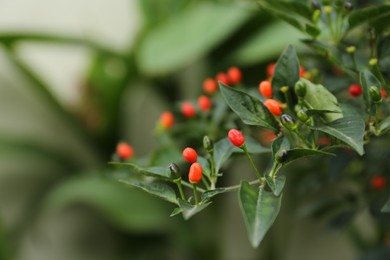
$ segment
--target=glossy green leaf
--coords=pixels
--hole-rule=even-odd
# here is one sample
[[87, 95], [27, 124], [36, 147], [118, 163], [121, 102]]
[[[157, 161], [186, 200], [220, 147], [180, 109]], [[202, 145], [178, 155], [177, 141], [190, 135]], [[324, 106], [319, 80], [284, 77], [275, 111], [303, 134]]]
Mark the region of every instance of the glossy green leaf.
[[382, 208], [381, 211], [387, 213], [389, 213], [390, 211], [390, 197]]
[[217, 188], [213, 190], [208, 190], [203, 193], [202, 194], [202, 201], [205, 200], [209, 199], [219, 194], [224, 193], [229, 191], [229, 189], [223, 188]]
[[203, 174], [209, 177], [210, 177], [211, 172], [210, 171], [210, 165], [207, 159], [203, 157], [199, 156], [197, 158], [197, 162], [201, 164], [202, 166], [202, 170]]
[[[136, 60], [141, 70], [146, 74], [161, 75], [171, 73], [196, 60], [203, 56], [222, 41], [228, 37], [242, 25], [251, 16], [252, 11], [233, 4], [229, 5], [217, 2], [203, 1], [197, 1], [192, 4], [176, 15], [152, 28], [144, 37], [139, 44], [139, 48], [136, 52]], [[229, 21], [225, 22], [228, 16]]]
[[356, 116], [348, 116], [326, 124], [318, 126], [312, 127], [311, 128], [328, 134], [336, 138], [352, 147], [360, 155], [364, 155], [364, 147], [363, 149], [364, 142], [363, 137], [364, 139], [364, 134], [365, 126], [364, 122], [360, 117]]
[[250, 125], [255, 125], [263, 127], [269, 129], [273, 130], [274, 132], [278, 132], [278, 125], [274, 117], [270, 112], [263, 104], [260, 100], [244, 92], [227, 86], [220, 82], [220, 90], [227, 103], [232, 110], [238, 115], [245, 124]]
[[170, 223], [166, 216], [170, 213], [166, 203], [162, 203], [161, 200], [157, 200], [145, 192], [138, 189], [130, 189], [124, 185], [118, 182], [90, 175], [88, 176], [76, 177], [63, 182], [52, 189], [45, 199], [43, 206], [43, 213], [46, 214], [63, 210], [64, 208], [82, 203], [97, 210], [106, 220], [122, 229], [146, 232], [144, 231], [154, 232], [169, 229]]
[[287, 42], [279, 40], [284, 37], [289, 39], [289, 43], [296, 45], [301, 45], [299, 39], [303, 37], [303, 34], [286, 23], [275, 21], [261, 28], [235, 50], [232, 52], [228, 58], [232, 64], [243, 65], [247, 66], [270, 60], [272, 58], [278, 57], [281, 52], [287, 47]]
[[323, 152], [325, 151], [311, 149], [299, 148], [294, 148], [287, 151], [286, 161], [283, 162], [283, 164], [287, 164], [295, 160], [299, 159], [303, 157], [320, 155], [335, 156], [333, 153]]
[[363, 96], [367, 110], [370, 110], [371, 106], [371, 98], [369, 93], [369, 89], [371, 86], [375, 86], [379, 88], [380, 89], [381, 88], [381, 84], [379, 80], [376, 78], [374, 74], [373, 74], [368, 70], [364, 70], [359, 73], [360, 83], [362, 87]]
[[276, 138], [272, 143], [272, 147], [271, 145], [272, 150], [273, 160], [275, 160], [275, 156], [279, 151], [284, 150], [290, 150], [291, 146], [291, 145], [287, 137], [283, 135]]
[[293, 15], [298, 15], [310, 21], [312, 20], [312, 12], [308, 6], [308, 5], [302, 3], [297, 1], [281, 1], [267, 0], [269, 1], [265, 1], [268, 5], [280, 11], [285, 13], [286, 15], [290, 15], [295, 14]]
[[[378, 55], [379, 65], [381, 69], [388, 78], [390, 78], [390, 36], [386, 36], [381, 40], [380, 41], [378, 45]], [[390, 93], [390, 83], [385, 85], [387, 93]], [[390, 13], [388, 19], [389, 21], [390, 19]]]
[[241, 210], [243, 214], [248, 233], [249, 239], [253, 247], [257, 247], [260, 243], [274, 222], [279, 212], [281, 204], [281, 200], [282, 196], [277, 197], [273, 193], [265, 191], [263, 188], [251, 186], [248, 182], [242, 180], [241, 185], [239, 192], [239, 199]]
[[279, 9], [274, 7], [269, 4], [269, 2], [262, 1], [258, 3], [263, 11], [264, 10], [269, 13], [276, 17], [281, 19], [288, 23], [299, 30], [304, 32], [305, 31], [305, 27], [303, 22], [298, 19], [298, 17]]
[[143, 168], [133, 163], [112, 162], [109, 163], [115, 165], [116, 165], [122, 168], [127, 168], [132, 170], [140, 174], [147, 176], [155, 177], [170, 180], [170, 173], [168, 167], [149, 167]]
[[390, 117], [387, 117], [387, 118], [383, 120], [380, 124], [380, 127], [379, 127], [381, 135], [382, 134], [384, 134], [390, 131]]
[[287, 86], [291, 89], [293, 89], [300, 76], [300, 67], [298, 57], [294, 47], [292, 45], [288, 45], [288, 46], [283, 52], [276, 63], [272, 80], [272, 87], [276, 93], [279, 91], [280, 87]]
[[202, 203], [198, 206], [193, 205], [187, 202], [180, 199], [178, 199], [180, 207], [182, 210], [183, 218], [186, 220], [190, 219], [191, 217], [205, 209], [205, 208], [211, 204], [211, 202], [206, 202]]
[[282, 192], [285, 185], [286, 180], [286, 176], [282, 175], [275, 178], [270, 177], [269, 175], [265, 175], [265, 178], [268, 185], [271, 189], [273, 193], [275, 196], [279, 196]]
[[322, 118], [327, 122], [330, 122], [339, 119], [343, 117], [342, 111], [335, 96], [328, 90], [323, 86], [319, 84], [315, 84], [303, 78], [299, 80], [306, 85], [307, 89], [306, 94], [304, 98], [305, 103], [309, 108], [309, 110], [324, 110], [333, 111], [330, 113], [325, 113]]
[[[226, 161], [226, 159], [227, 161], [232, 154], [233, 153], [244, 153], [241, 149], [236, 147], [232, 144], [228, 138], [224, 138], [215, 143], [214, 146], [214, 160], [215, 164], [216, 172], [218, 172]], [[244, 135], [247, 148], [248, 152], [252, 154], [267, 153], [271, 151], [267, 148], [262, 146], [256, 141], [252, 138], [248, 136]]]
[[306, 112], [306, 113], [308, 116], [312, 116], [321, 115], [329, 113], [341, 113], [341, 111], [324, 110], [312, 109], [308, 109]]
[[120, 179], [119, 181], [128, 185], [139, 188], [151, 194], [161, 198], [167, 201], [178, 205], [178, 202], [176, 198], [176, 194], [174, 190], [168, 185], [164, 183], [154, 182], [146, 183], [148, 182], [142, 182], [137, 180], [127, 179]]
[[376, 6], [372, 6], [359, 10], [352, 12], [348, 19], [349, 23], [349, 28], [351, 29], [355, 27], [364, 23], [373, 21], [380, 18], [380, 17], [384, 15], [388, 15], [390, 12], [390, 6], [388, 5], [380, 5]]
[[216, 171], [218, 173], [224, 163], [228, 160], [232, 153], [235, 148], [231, 143], [228, 138], [224, 138], [215, 143], [214, 146], [214, 159]]

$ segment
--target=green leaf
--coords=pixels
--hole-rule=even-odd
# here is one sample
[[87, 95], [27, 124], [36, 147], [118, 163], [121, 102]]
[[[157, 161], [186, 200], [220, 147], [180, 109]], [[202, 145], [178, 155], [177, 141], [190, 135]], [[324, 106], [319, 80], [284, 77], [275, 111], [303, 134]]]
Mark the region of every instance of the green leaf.
[[215, 169], [217, 173], [218, 173], [222, 166], [231, 155], [232, 154], [235, 147], [232, 145], [228, 138], [224, 138], [214, 144], [214, 157]]
[[178, 205], [178, 202], [176, 198], [176, 194], [174, 190], [168, 185], [163, 183], [155, 182], [148, 183], [130, 179], [120, 179], [119, 181], [126, 184], [139, 188], [151, 194], [161, 198], [167, 201], [175, 204]]
[[271, 130], [277, 133], [279, 131], [277, 122], [274, 117], [270, 112], [263, 104], [260, 100], [246, 93], [236, 89], [227, 86], [220, 82], [219, 81], [220, 89], [222, 94], [229, 106], [241, 119], [245, 124], [250, 125], [255, 125], [263, 127]]
[[257, 247], [260, 243], [274, 222], [279, 212], [281, 204], [281, 200], [282, 196], [278, 197], [271, 193], [266, 191], [260, 187], [259, 188], [251, 186], [248, 182], [242, 180], [241, 185], [239, 192], [239, 199], [241, 210], [243, 214], [248, 233], [249, 239], [253, 247]]
[[[228, 138], [224, 138], [215, 143], [214, 146], [214, 159], [216, 171], [217, 172], [221, 169], [222, 165], [227, 161], [232, 154], [233, 153], [244, 153], [241, 149], [236, 147], [232, 144]], [[248, 136], [244, 135], [245, 139], [245, 144], [246, 142], [248, 152], [254, 154], [264, 153], [268, 153], [270, 151], [269, 149], [262, 146], [256, 141], [252, 138]]]
[[348, 19], [349, 23], [349, 29], [351, 29], [357, 26], [367, 22], [371, 22], [379, 18], [384, 15], [388, 15], [390, 12], [390, 6], [388, 5], [379, 5], [377, 6], [372, 6], [359, 10], [352, 12]]
[[328, 113], [341, 113], [340, 111], [324, 110], [310, 109], [306, 111], [306, 114], [309, 116], [313, 116], [322, 115]]
[[[379, 65], [381, 69], [388, 78], [390, 77], [390, 36], [386, 36], [388, 37], [385, 37], [379, 42], [378, 47], [378, 55]], [[390, 93], [390, 84], [386, 84], [386, 89], [387, 93]], [[389, 21], [390, 19], [390, 14], [389, 16]]]
[[312, 12], [308, 6], [302, 3], [295, 1], [279, 1], [269, 0], [267, 1], [266, 1], [268, 5], [286, 14], [286, 15], [290, 15], [295, 14], [293, 15], [298, 15], [304, 18], [308, 21], [312, 21]]
[[210, 177], [211, 172], [210, 171], [210, 165], [207, 159], [203, 157], [199, 156], [197, 158], [197, 162], [201, 164], [203, 172], [203, 174], [204, 174], [208, 177]]
[[[245, 23], [252, 13], [250, 9], [245, 9], [233, 4], [225, 4], [207, 1], [195, 1], [178, 14], [159, 24], [146, 33], [145, 37], [140, 41], [139, 48], [136, 52], [136, 60], [142, 72], [153, 75], [161, 75], [171, 73], [196, 60], [205, 55], [233, 33]], [[225, 22], [228, 16], [229, 22]]]
[[140, 232], [155, 232], [169, 229], [170, 225], [170, 221], [166, 217], [169, 213], [169, 208], [166, 203], [163, 203], [144, 192], [137, 189], [130, 189], [118, 182], [90, 175], [86, 176], [80, 176], [66, 180], [52, 189], [46, 198], [43, 205], [43, 212], [46, 214], [60, 211], [67, 207], [82, 203], [97, 210], [103, 217], [111, 223], [125, 230], [131, 230]]
[[319, 150], [310, 149], [300, 148], [296, 148], [288, 150], [287, 151], [286, 161], [283, 162], [283, 164], [287, 164], [293, 161], [303, 157], [319, 155], [335, 156], [335, 154], [326, 152]]
[[175, 208], [170, 215], [170, 217], [176, 216], [177, 215], [181, 213], [182, 213], [182, 209], [179, 207], [177, 208]]
[[302, 38], [303, 34], [286, 23], [276, 21], [267, 25], [256, 32], [247, 40], [231, 53], [227, 59], [233, 64], [249, 66], [247, 65], [254, 65], [271, 59], [278, 56], [287, 46], [286, 42], [279, 40], [283, 37], [288, 38], [290, 43], [297, 45], [301, 45], [299, 39]]
[[229, 191], [229, 189], [223, 188], [217, 188], [213, 190], [208, 190], [203, 193], [202, 194], [202, 201], [205, 200], [209, 199], [219, 194], [224, 193]]
[[275, 139], [272, 143], [272, 150], [273, 160], [275, 160], [276, 156], [277, 153], [282, 150], [290, 150], [291, 146], [291, 145], [288, 138], [285, 136], [283, 135]]
[[190, 219], [191, 217], [205, 209], [205, 208], [211, 204], [211, 202], [206, 202], [202, 203], [198, 206], [193, 205], [187, 202], [180, 199], [178, 199], [179, 203], [180, 206], [182, 210], [183, 218], [186, 220]]
[[314, 38], [315, 38], [320, 35], [321, 32], [317, 27], [310, 24], [306, 24], [305, 26], [305, 30], [308, 34]]
[[259, 2], [259, 4], [261, 7], [263, 9], [274, 16], [283, 20], [299, 30], [303, 32], [305, 31], [305, 28], [303, 24], [297, 17], [283, 11], [271, 6], [269, 3], [263, 2]]
[[305, 103], [309, 108], [309, 110], [327, 110], [332, 112], [323, 114], [323, 118], [326, 122], [330, 122], [339, 119], [343, 117], [342, 111], [335, 96], [328, 90], [323, 86], [319, 84], [315, 84], [303, 78], [299, 80], [304, 83], [307, 87], [306, 94], [304, 98]]
[[336, 138], [352, 147], [360, 155], [364, 155], [364, 147], [363, 149], [364, 142], [363, 137], [364, 139], [364, 130], [365, 126], [364, 122], [360, 117], [354, 116], [348, 116], [337, 120], [323, 125], [312, 127], [311, 128], [328, 134]]
[[275, 93], [279, 92], [280, 87], [287, 86], [292, 90], [294, 88], [295, 84], [299, 79], [300, 75], [300, 67], [298, 58], [295, 49], [292, 45], [288, 45], [288, 47], [284, 50], [282, 54], [279, 58], [276, 64], [272, 80], [272, 87]]
[[387, 213], [389, 213], [390, 211], [390, 197], [388, 200], [382, 208], [381, 211]]
[[380, 129], [380, 133], [383, 134], [384, 134], [390, 131], [390, 117], [388, 117], [384, 119], [381, 123], [379, 129]]
[[265, 178], [267, 183], [275, 196], [279, 196], [282, 192], [285, 185], [286, 179], [286, 178], [284, 175], [278, 176], [275, 178], [270, 177], [269, 175], [265, 175]]
[[367, 109], [370, 110], [371, 106], [371, 98], [369, 93], [369, 89], [371, 86], [375, 86], [381, 89], [381, 84], [379, 80], [368, 70], [364, 70], [359, 73], [360, 83], [362, 87], [363, 96], [365, 103]]
[[124, 168], [128, 168], [140, 174], [153, 177], [167, 179], [165, 180], [170, 180], [170, 173], [168, 167], [151, 167], [143, 168], [133, 163], [109, 162], [111, 163], [109, 164], [117, 165]]

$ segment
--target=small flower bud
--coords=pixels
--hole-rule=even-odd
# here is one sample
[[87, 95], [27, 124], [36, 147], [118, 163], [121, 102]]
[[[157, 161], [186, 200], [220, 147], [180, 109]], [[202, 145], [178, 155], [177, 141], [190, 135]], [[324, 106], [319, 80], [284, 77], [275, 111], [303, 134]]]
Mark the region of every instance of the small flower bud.
[[370, 87], [369, 88], [369, 93], [372, 100], [374, 104], [381, 103], [382, 101], [382, 96], [379, 89], [377, 87], [373, 86], [372, 86]]
[[316, 10], [322, 9], [321, 8], [321, 7], [320, 3], [316, 0], [312, 0], [311, 3], [312, 8]]
[[332, 7], [333, 6], [327, 5], [326, 6], [325, 5], [323, 9], [325, 13], [325, 14], [329, 14], [332, 13], [333, 10]]
[[297, 96], [302, 98], [306, 95], [307, 89], [307, 87], [305, 83], [301, 81], [298, 81], [295, 85], [294, 89]]
[[352, 3], [347, 1], [347, 2], [344, 3], [344, 6], [345, 10], [350, 11], [352, 11], [354, 7]]
[[355, 53], [356, 49], [356, 47], [354, 46], [349, 46], [346, 48], [346, 52], [350, 54], [351, 54]]
[[282, 114], [280, 118], [281, 120], [282, 125], [287, 129], [295, 131], [297, 127], [297, 125], [295, 121], [290, 115], [286, 114]]
[[208, 136], [204, 136], [203, 140], [203, 144], [204, 148], [208, 153], [212, 154], [214, 150], [214, 145], [210, 138]]
[[181, 174], [180, 169], [175, 163], [171, 163], [169, 166], [170, 174], [171, 179], [175, 180], [181, 178]]
[[312, 15], [312, 21], [316, 24], [319, 20], [321, 16], [321, 12], [320, 9], [318, 9], [314, 11]]
[[307, 115], [307, 111], [304, 109], [300, 109], [297, 111], [297, 115], [298, 119], [305, 123], [311, 118]]
[[277, 152], [275, 158], [278, 163], [283, 163], [287, 160], [288, 156], [288, 151], [286, 150], [281, 150]]
[[378, 64], [378, 60], [375, 58], [373, 58], [369, 60], [369, 65], [372, 66], [376, 66]]

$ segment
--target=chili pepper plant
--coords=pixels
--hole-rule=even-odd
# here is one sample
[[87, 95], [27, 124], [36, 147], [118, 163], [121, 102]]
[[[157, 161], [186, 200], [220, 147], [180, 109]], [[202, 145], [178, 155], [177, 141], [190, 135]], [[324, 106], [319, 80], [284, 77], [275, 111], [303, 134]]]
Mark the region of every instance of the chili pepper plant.
[[[119, 151], [121, 157], [111, 163], [126, 171], [114, 176], [117, 180], [145, 191], [171, 203], [172, 211], [171, 217], [179, 215], [188, 220], [202, 211], [207, 212], [215, 196], [221, 196], [229, 192], [236, 192], [250, 242], [253, 247], [258, 247], [278, 216], [284, 200], [284, 187], [287, 179], [299, 179], [299, 187], [310, 189], [310, 183], [303, 181], [304, 176], [291, 176], [289, 164], [297, 165], [301, 162], [313, 161], [321, 165], [322, 161], [331, 164], [328, 179], [339, 180], [338, 182], [325, 181], [317, 185], [340, 184], [340, 179], [355, 183], [358, 189], [349, 194], [350, 201], [341, 203], [350, 210], [347, 220], [351, 220], [354, 214], [364, 208], [370, 208], [379, 226], [379, 244], [384, 242], [390, 231], [388, 215], [390, 204], [388, 197], [389, 164], [388, 133], [390, 129], [390, 104], [387, 95], [390, 91], [390, 39], [388, 27], [390, 5], [383, 4], [359, 8], [346, 1], [323, 1], [306, 3], [295, 1], [261, 1], [259, 7], [291, 24], [306, 34], [307, 38], [302, 40], [305, 46], [298, 49], [289, 44], [276, 61], [269, 64], [266, 71], [267, 78], [258, 77], [258, 86], [245, 83], [245, 72], [234, 66], [214, 76], [210, 75], [199, 88], [199, 96], [189, 100], [178, 101], [167, 111], [163, 111], [154, 131], [159, 138], [161, 146], [151, 153], [150, 158], [128, 158]], [[251, 172], [233, 172], [229, 170], [232, 157], [244, 156], [252, 168]], [[354, 163], [371, 161], [378, 143], [385, 143], [374, 170], [364, 166], [356, 170]], [[238, 175], [243, 179], [238, 183], [228, 183], [223, 179], [230, 174]], [[256, 159], [260, 154], [269, 160], [261, 166]], [[325, 211], [335, 209], [323, 207]]]

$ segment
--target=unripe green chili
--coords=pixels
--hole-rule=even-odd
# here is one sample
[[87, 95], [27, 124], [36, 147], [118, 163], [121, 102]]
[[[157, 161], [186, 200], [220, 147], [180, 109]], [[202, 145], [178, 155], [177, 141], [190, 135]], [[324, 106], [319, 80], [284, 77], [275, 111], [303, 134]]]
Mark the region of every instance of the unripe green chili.
[[306, 95], [307, 89], [307, 87], [305, 83], [301, 81], [298, 81], [295, 85], [294, 89], [297, 96], [301, 98], [302, 98]]
[[307, 114], [306, 112], [308, 112], [304, 109], [300, 109], [297, 111], [297, 115], [298, 119], [305, 123], [309, 120], [310, 120], [310, 118]]
[[281, 120], [282, 125], [287, 129], [293, 131], [295, 131], [297, 127], [296, 121], [289, 115], [287, 114], [282, 114], [280, 118]]
[[169, 166], [170, 174], [171, 179], [175, 180], [176, 179], [181, 178], [181, 174], [180, 169], [175, 163], [171, 163]]
[[214, 145], [210, 138], [208, 136], [204, 136], [203, 140], [203, 144], [204, 148], [208, 153], [213, 154], [214, 149]]
[[372, 100], [374, 104], [381, 103], [382, 101], [382, 96], [379, 89], [377, 87], [373, 86], [372, 86], [370, 87], [369, 88], [369, 93]]

